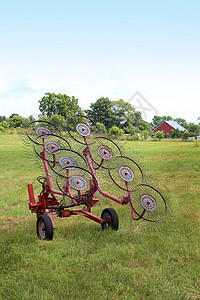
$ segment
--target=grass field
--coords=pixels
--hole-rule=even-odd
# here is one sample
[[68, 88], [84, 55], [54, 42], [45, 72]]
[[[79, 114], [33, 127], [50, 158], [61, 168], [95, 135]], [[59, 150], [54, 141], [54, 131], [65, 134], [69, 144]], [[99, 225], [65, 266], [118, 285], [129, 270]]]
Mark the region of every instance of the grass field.
[[[16, 135], [0, 135], [0, 223], [0, 299], [165, 299], [200, 299], [200, 249], [200, 241], [199, 237], [200, 227], [200, 148], [191, 142], [150, 141], [126, 142], [124, 146], [128, 153], [132, 148], [143, 157], [152, 173], [171, 199], [174, 210], [174, 217], [169, 229], [164, 229], [159, 232], [154, 232], [143, 222], [134, 222], [123, 207], [117, 204], [108, 204], [115, 208], [119, 216], [120, 225], [118, 231], [102, 231], [100, 225], [85, 218], [77, 216], [63, 219], [57, 218], [55, 222], [56, 229], [53, 241], [40, 241], [36, 235], [36, 216], [30, 213], [28, 206], [28, 199], [27, 184], [33, 183], [36, 196], [42, 188], [35, 178], [42, 173], [31, 159], [27, 158], [23, 151], [20, 137]], [[94, 213], [101, 214], [102, 208], [95, 208]]]

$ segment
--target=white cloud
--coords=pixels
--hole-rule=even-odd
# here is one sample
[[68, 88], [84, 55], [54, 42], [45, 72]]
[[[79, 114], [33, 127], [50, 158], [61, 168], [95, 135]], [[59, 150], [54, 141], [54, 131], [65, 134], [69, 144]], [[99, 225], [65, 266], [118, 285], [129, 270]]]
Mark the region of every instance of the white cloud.
[[177, 66], [172, 67], [162, 66], [145, 65], [141, 66], [130, 64], [124, 60], [122, 64], [103, 64], [97, 61], [89, 63], [89, 61], [72, 63], [68, 65], [64, 63], [61, 65], [35, 66], [24, 67], [17, 72], [12, 73], [17, 75], [9, 75], [10, 71], [5, 72], [4, 77], [0, 75], [0, 89], [1, 115], [9, 116], [13, 113], [17, 113], [26, 116], [34, 113], [39, 112], [39, 107], [38, 100], [42, 98], [45, 92], [65, 93], [65, 94], [79, 98], [79, 105], [84, 108], [88, 108], [91, 102], [95, 102], [100, 97], [108, 97], [112, 100], [123, 99], [127, 102], [133, 94], [138, 91], [155, 107], [159, 115], [170, 115], [175, 118], [180, 117], [184, 118], [188, 121], [195, 122], [199, 116], [200, 108], [200, 89], [198, 80], [199, 76], [191, 69], [185, 70]]

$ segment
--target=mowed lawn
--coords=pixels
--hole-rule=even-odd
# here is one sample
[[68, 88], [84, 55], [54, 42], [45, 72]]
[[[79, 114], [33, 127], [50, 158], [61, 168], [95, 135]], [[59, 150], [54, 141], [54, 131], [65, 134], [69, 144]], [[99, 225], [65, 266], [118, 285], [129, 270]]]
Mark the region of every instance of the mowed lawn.
[[170, 141], [155, 141], [121, 142], [129, 155], [133, 150], [143, 157], [145, 164], [169, 198], [173, 212], [173, 218], [167, 228], [162, 228], [158, 231], [151, 230], [151, 225], [144, 222], [134, 222], [131, 218], [131, 212], [122, 206], [111, 201], [107, 204], [93, 210], [96, 214], [101, 215], [102, 208], [109, 207], [115, 208], [119, 216], [119, 231], [102, 231], [100, 225], [88, 219], [78, 216], [55, 220], [55, 232], [53, 241], [40, 241], [36, 235], [36, 214], [31, 214], [28, 208], [28, 199], [27, 184], [33, 183], [35, 195], [40, 193], [41, 187], [36, 178], [41, 175], [41, 171], [31, 158], [27, 157], [24, 152], [20, 136], [14, 135], [0, 135], [0, 259], [0, 299], [167, 299], [200, 299], [200, 240], [199, 236], [200, 228], [200, 148], [192, 142]]

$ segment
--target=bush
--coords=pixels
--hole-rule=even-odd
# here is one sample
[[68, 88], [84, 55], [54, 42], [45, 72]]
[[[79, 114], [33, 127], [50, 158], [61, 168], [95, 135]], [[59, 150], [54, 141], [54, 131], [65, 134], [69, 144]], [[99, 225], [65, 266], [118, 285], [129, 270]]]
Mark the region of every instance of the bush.
[[156, 131], [155, 136], [156, 138], [160, 140], [164, 138], [165, 136], [164, 132], [162, 131]]
[[148, 130], [143, 130], [141, 135], [142, 135], [143, 138], [146, 139], [148, 138], [149, 134]]
[[114, 126], [109, 129], [109, 134], [112, 135], [119, 136], [124, 134], [124, 131], [123, 130], [118, 128], [117, 126]]
[[136, 132], [133, 136], [133, 140], [136, 141], [140, 140], [139, 139], [139, 136]]
[[5, 128], [9, 128], [9, 123], [7, 121], [3, 121], [1, 124], [2, 127]]
[[191, 134], [192, 133], [187, 132], [189, 131], [184, 131], [182, 135], [182, 139], [184, 140], [188, 140], [188, 139]]
[[5, 130], [1, 125], [0, 127], [0, 131], [1, 133], [5, 132]]
[[[105, 125], [103, 123], [98, 122], [96, 124], [100, 131], [100, 133], [105, 134], [107, 131]], [[95, 130], [96, 131], [96, 130]], [[97, 132], [96, 133], [97, 133]]]
[[51, 116], [51, 117], [47, 120], [58, 128], [62, 130], [64, 130], [66, 127], [66, 121], [64, 117], [59, 115], [54, 114], [54, 115]]
[[133, 136], [138, 133], [140, 133], [140, 131], [138, 127], [134, 126], [131, 124], [129, 124], [127, 128], [126, 126], [126, 133], [131, 134], [129, 135]]
[[177, 138], [181, 138], [183, 133], [181, 133], [183, 132], [178, 129], [174, 129], [176, 130], [171, 130], [170, 136], [172, 139]]

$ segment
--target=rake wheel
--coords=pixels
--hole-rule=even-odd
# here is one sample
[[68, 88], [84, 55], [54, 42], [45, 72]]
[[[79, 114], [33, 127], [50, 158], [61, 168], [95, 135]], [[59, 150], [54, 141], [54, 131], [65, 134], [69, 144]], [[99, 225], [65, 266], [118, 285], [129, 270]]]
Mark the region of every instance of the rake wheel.
[[[109, 175], [113, 182], [121, 189], [128, 192], [128, 188], [130, 191], [134, 190], [137, 185], [143, 183], [144, 179], [144, 174], [139, 164], [135, 161], [125, 156], [117, 156], [117, 157], [113, 159], [109, 166]], [[128, 182], [128, 186], [127, 188], [127, 184]]]
[[108, 169], [110, 164], [113, 160], [115, 157], [120, 156], [122, 155], [122, 151], [118, 146], [116, 143], [109, 139], [110, 138], [99, 136], [101, 137], [96, 137], [94, 138], [94, 142], [91, 146], [90, 144], [90, 149], [92, 154], [91, 158], [93, 161], [96, 168], [100, 168]]
[[[85, 159], [82, 155], [75, 151], [70, 149], [63, 149], [61, 148], [59, 153], [56, 156], [55, 154], [54, 161], [52, 158], [50, 162], [51, 162], [50, 166], [53, 172], [54, 171], [59, 177], [59, 175], [63, 176], [63, 170], [67, 170], [68, 169], [73, 170], [73, 168], [82, 167], [82, 168], [86, 168], [87, 166]], [[52, 168], [51, 166], [52, 162], [53, 163]]]
[[[91, 137], [91, 134], [94, 133], [99, 133], [99, 129], [95, 122], [88, 117], [87, 116], [79, 115], [74, 115], [76, 116], [72, 116], [67, 122], [67, 130], [71, 138], [72, 138], [77, 142], [83, 145], [89, 145], [93, 143], [94, 141], [93, 137]], [[86, 139], [87, 137], [87, 141]]]
[[[50, 163], [54, 163], [55, 161], [55, 157], [57, 158], [60, 153], [62, 149], [71, 149], [71, 147], [68, 141], [61, 137], [55, 134], [51, 134], [49, 140], [43, 140], [45, 141], [41, 142], [41, 137], [38, 137], [33, 145], [33, 148], [35, 152], [40, 158], [45, 160], [49, 162]], [[44, 157], [43, 153], [44, 149], [46, 153], [46, 157]]]
[[[26, 129], [26, 131], [25, 133], [27, 137], [31, 142], [35, 143], [38, 143], [42, 145], [42, 139], [47, 139], [53, 134], [60, 136], [62, 135], [61, 132], [56, 126], [49, 122], [47, 121], [40, 120], [36, 121], [30, 122]], [[40, 142], [38, 138], [38, 136], [40, 138]], [[38, 141], [36, 142], [36, 139], [38, 139]]]
[[136, 188], [131, 194], [132, 199], [134, 199], [131, 203], [132, 208], [137, 215], [139, 217], [140, 217], [145, 220], [151, 222], [158, 222], [162, 221], [166, 218], [167, 214], [167, 208], [166, 201], [163, 195], [155, 188], [147, 184], [141, 184], [136, 187]]
[[56, 183], [58, 187], [64, 194], [72, 199], [78, 204], [84, 204], [88, 202], [92, 201], [94, 195], [97, 190], [98, 186], [98, 183], [95, 177], [89, 171], [85, 169], [80, 167], [76, 167], [72, 166], [73, 167], [63, 168], [61, 169], [56, 179]]

